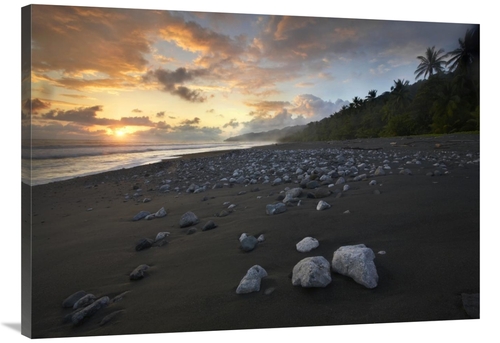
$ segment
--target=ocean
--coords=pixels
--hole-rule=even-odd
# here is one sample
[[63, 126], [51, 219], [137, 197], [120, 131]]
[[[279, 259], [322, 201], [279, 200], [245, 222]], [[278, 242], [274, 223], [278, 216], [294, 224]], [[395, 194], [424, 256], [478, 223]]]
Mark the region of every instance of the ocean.
[[[176, 158], [190, 154], [233, 149], [245, 149], [257, 146], [271, 144], [267, 142], [245, 142], [174, 144], [142, 143], [118, 143], [95, 141], [56, 140], [32, 140], [31, 144], [23, 144], [22, 151], [22, 182], [31, 185], [37, 185], [120, 169], [134, 167]], [[31, 173], [29, 166], [31, 159]]]

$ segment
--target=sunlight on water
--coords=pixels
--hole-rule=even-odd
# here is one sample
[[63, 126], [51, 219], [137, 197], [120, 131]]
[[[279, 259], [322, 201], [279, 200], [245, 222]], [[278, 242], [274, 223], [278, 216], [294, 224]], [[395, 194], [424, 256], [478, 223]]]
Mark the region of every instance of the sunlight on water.
[[22, 181], [27, 184], [36, 185], [114, 170], [133, 167], [158, 162], [162, 160], [176, 158], [190, 154], [224, 150], [241, 149], [270, 144], [269, 142], [233, 143], [183, 144], [153, 144], [149, 143], [121, 144], [113, 144], [91, 141], [45, 140], [34, 140], [31, 148], [27, 146], [23, 147], [22, 155]]

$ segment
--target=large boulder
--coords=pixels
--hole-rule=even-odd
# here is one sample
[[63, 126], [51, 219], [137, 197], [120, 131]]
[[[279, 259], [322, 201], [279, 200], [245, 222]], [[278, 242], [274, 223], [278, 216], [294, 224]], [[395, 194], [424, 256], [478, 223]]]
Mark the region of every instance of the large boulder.
[[261, 279], [268, 275], [265, 269], [258, 265], [255, 265], [249, 269], [246, 274], [240, 282], [236, 290], [236, 294], [243, 294], [260, 291]]
[[330, 264], [323, 256], [305, 257], [294, 266], [292, 273], [292, 284], [295, 286], [300, 286], [308, 288], [311, 287], [326, 287], [331, 281]]
[[356, 282], [366, 287], [371, 289], [376, 287], [378, 283], [378, 276], [375, 264], [374, 263], [375, 256], [374, 252], [363, 244], [358, 245], [344, 246], [335, 251], [332, 260], [332, 270], [337, 273], [350, 277]]

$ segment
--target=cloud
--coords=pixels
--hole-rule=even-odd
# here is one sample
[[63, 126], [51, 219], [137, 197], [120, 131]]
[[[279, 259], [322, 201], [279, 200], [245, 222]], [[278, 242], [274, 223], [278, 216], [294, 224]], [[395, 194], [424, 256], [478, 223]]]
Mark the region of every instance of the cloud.
[[158, 127], [142, 131], [138, 131], [130, 135], [135, 139], [145, 141], [179, 142], [217, 142], [221, 141], [221, 134], [223, 133], [221, 129], [216, 127], [203, 127], [199, 128], [188, 125], [184, 125], [173, 127], [169, 125], [158, 125]]
[[292, 102], [293, 106], [290, 111], [298, 115], [301, 115], [307, 118], [316, 120], [320, 120], [333, 114], [342, 108], [342, 106], [349, 104], [349, 101], [339, 99], [334, 102], [324, 100], [318, 97], [311, 94], [303, 94], [295, 97]]
[[143, 80], [147, 82], [155, 81], [159, 82], [163, 90], [173, 95], [178, 96], [183, 99], [190, 102], [202, 102], [206, 101], [206, 97], [201, 95], [201, 91], [197, 90], [193, 90], [183, 85], [185, 82], [194, 80], [196, 78], [207, 74], [208, 71], [204, 69], [188, 70], [182, 67], [175, 70], [176, 71], [171, 71], [160, 68], [153, 71], [149, 71], [144, 75]]
[[255, 109], [249, 113], [251, 116], [264, 118], [272, 116], [271, 111], [278, 111], [286, 107], [291, 105], [291, 103], [287, 101], [261, 101], [257, 102], [247, 102], [244, 104]]
[[24, 102], [23, 106], [23, 110], [27, 112], [28, 113], [32, 112], [33, 114], [37, 114], [41, 110], [47, 109], [51, 107], [51, 103], [49, 102], [45, 102], [37, 98], [35, 99], [28, 99]]
[[139, 109], [135, 108], [137, 109], [133, 109], [132, 112], [137, 113], [142, 113], [143, 111]]
[[238, 127], [240, 125], [236, 119], [231, 119], [228, 123], [224, 124], [223, 127], [224, 128], [232, 127], [233, 129]]
[[161, 111], [161, 112], [156, 113], [156, 117], [159, 118], [163, 118], [165, 115], [165, 111]]
[[48, 120], [69, 122], [87, 126], [91, 126], [96, 125], [112, 127], [133, 126], [144, 126], [153, 127], [156, 125], [147, 116], [137, 117], [123, 117], [119, 120], [114, 119], [102, 118], [97, 117], [97, 112], [101, 112], [103, 110], [102, 106], [98, 105], [97, 106], [76, 108], [71, 110], [51, 110], [45, 113], [41, 114], [40, 118]]
[[243, 128], [240, 132], [240, 134], [252, 132], [260, 132], [269, 131], [275, 129], [281, 129], [288, 126], [304, 125], [308, 122], [304, 116], [295, 116], [289, 113], [287, 109], [282, 109], [269, 118], [260, 117], [256, 117], [251, 120], [247, 122], [242, 123]]
[[195, 117], [194, 119], [190, 120], [187, 119], [181, 122], [182, 125], [195, 125], [199, 124], [201, 120], [199, 119], [201, 118]]

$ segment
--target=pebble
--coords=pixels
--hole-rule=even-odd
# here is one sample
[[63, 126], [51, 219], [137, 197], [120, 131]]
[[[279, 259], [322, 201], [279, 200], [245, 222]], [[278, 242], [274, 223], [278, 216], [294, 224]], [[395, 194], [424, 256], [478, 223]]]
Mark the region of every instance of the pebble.
[[254, 265], [248, 270], [246, 274], [240, 282], [236, 290], [236, 294], [246, 294], [260, 291], [261, 281], [262, 278], [268, 275], [265, 269], [258, 265]]
[[318, 211], [327, 209], [331, 207], [331, 205], [326, 202], [322, 200], [321, 199], [318, 203], [316, 208]]
[[211, 230], [215, 228], [217, 228], [217, 226], [214, 222], [210, 220], [211, 221], [209, 221], [203, 226], [202, 231], [206, 231]]
[[146, 211], [140, 211], [140, 212], [136, 214], [133, 218], [133, 221], [138, 221], [142, 219], [151, 214], [150, 212]]
[[188, 211], [190, 212], [186, 212], [181, 218], [179, 224], [180, 227], [183, 228], [191, 226], [197, 224], [199, 221], [198, 217], [192, 212]]
[[279, 214], [287, 211], [287, 208], [285, 204], [283, 203], [279, 203], [275, 204], [270, 204], [266, 205], [266, 213], [269, 215]]
[[154, 242], [158, 242], [158, 241], [162, 240], [170, 235], [170, 233], [168, 232], [159, 232], [156, 236]]
[[108, 305], [110, 301], [109, 297], [105, 296], [101, 298], [100, 298], [94, 302], [90, 305], [86, 307], [72, 315], [71, 320], [74, 325], [78, 325], [80, 324], [86, 319], [92, 316], [100, 310]]
[[130, 280], [139, 280], [145, 277], [144, 273], [150, 268], [148, 265], [142, 264], [144, 265], [140, 265], [132, 271], [132, 272], [129, 276]]
[[82, 308], [91, 304], [96, 300], [96, 297], [92, 294], [87, 294], [74, 303], [73, 308], [74, 309]]
[[151, 248], [154, 242], [153, 240], [146, 238], [144, 238], [139, 241], [135, 248], [136, 251], [140, 251]]
[[68, 297], [63, 301], [62, 306], [64, 308], [73, 308], [74, 304], [80, 299], [87, 294], [85, 291], [81, 290], [73, 294]]
[[241, 249], [246, 252], [248, 252], [253, 251], [256, 247], [258, 243], [258, 239], [253, 236], [246, 236], [240, 243]]
[[319, 244], [318, 240], [312, 237], [306, 237], [296, 244], [296, 247], [297, 251], [304, 253], [305, 252], [309, 252], [319, 246]]

